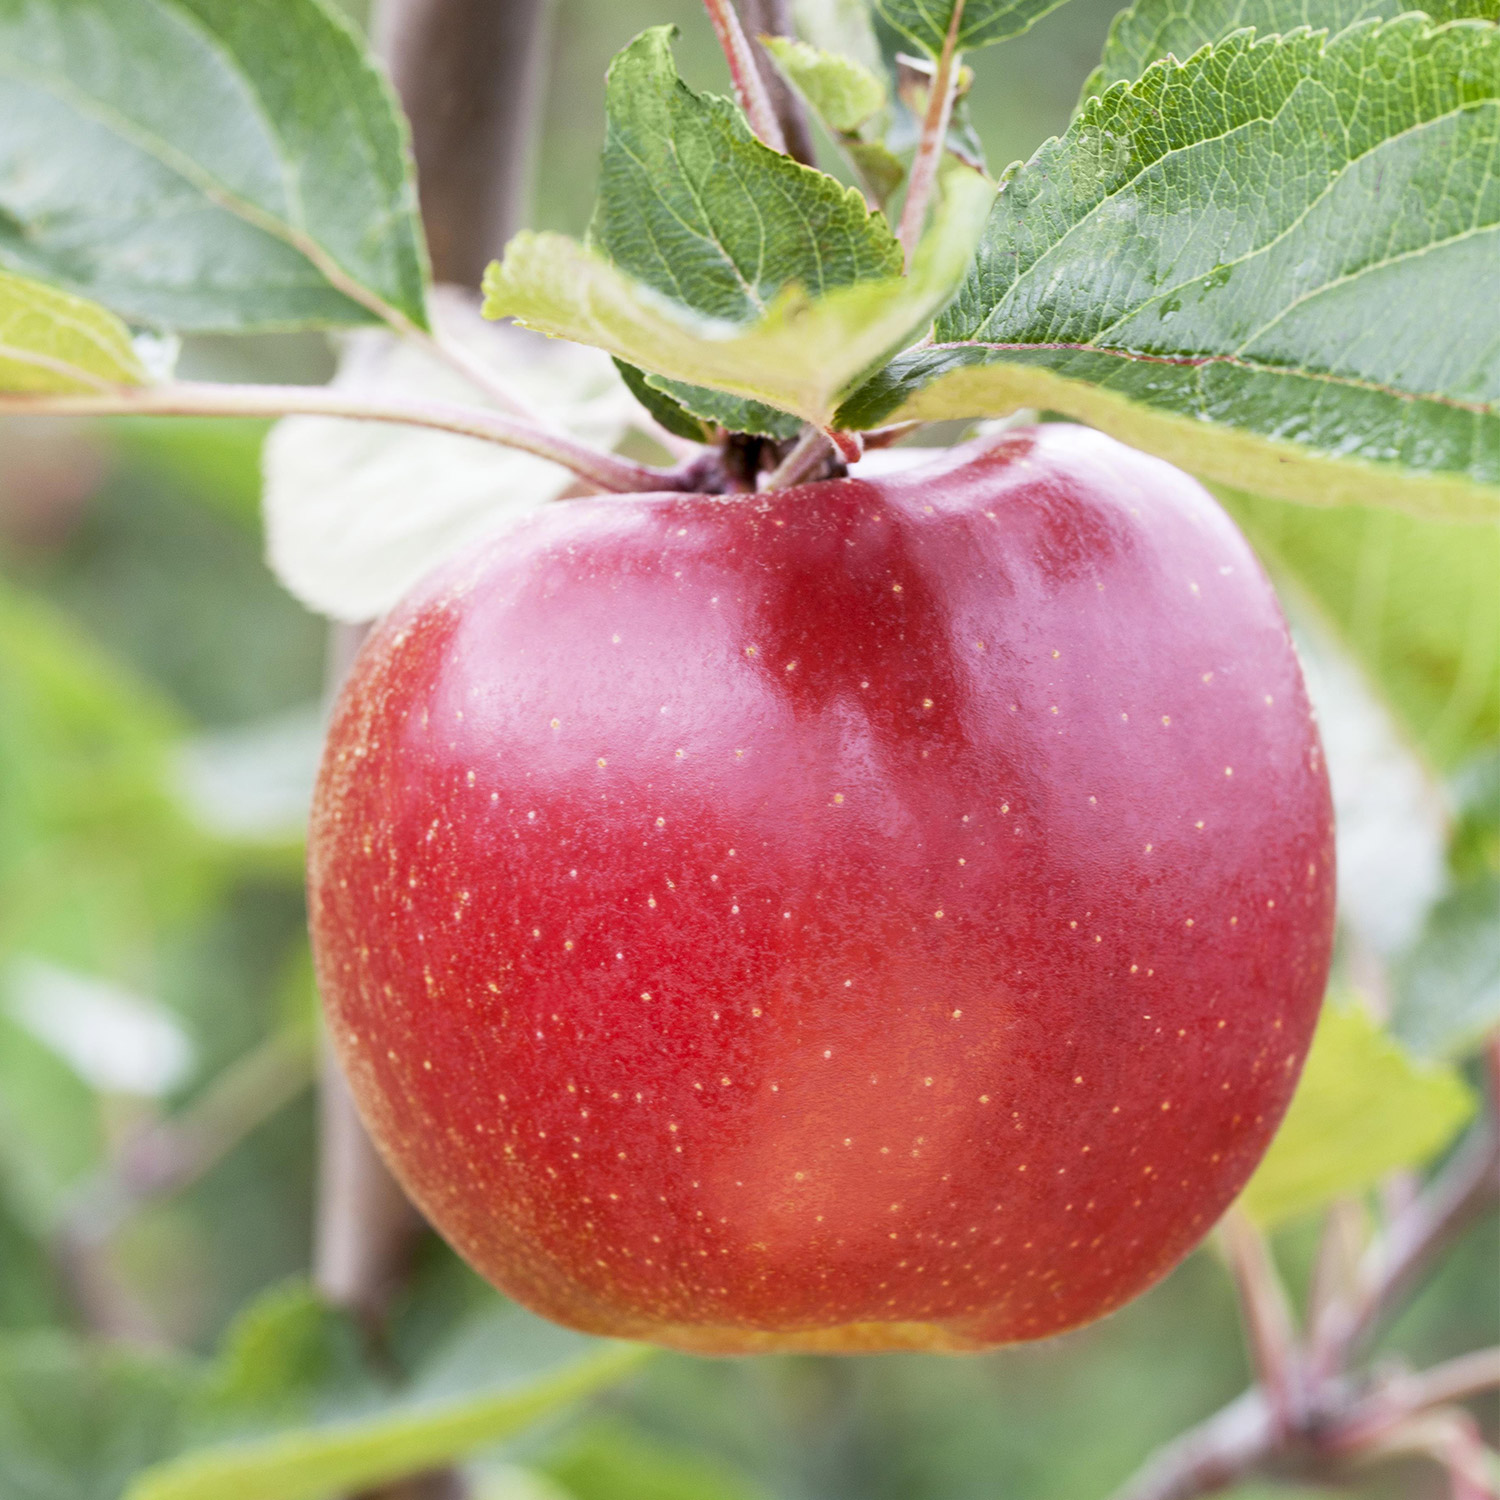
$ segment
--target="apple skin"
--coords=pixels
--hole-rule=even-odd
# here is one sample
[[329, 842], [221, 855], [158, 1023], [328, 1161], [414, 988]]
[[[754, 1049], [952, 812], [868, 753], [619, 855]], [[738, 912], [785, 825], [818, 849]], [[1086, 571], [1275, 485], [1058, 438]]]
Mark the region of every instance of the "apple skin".
[[976, 1349], [1053, 1334], [1109, 1313], [1158, 1279], [1203, 1236], [1251, 1175], [1289, 1102], [1313, 1030], [1330, 958], [1334, 892], [1333, 817], [1317, 732], [1278, 602], [1249, 548], [1207, 492], [1183, 473], [1083, 428], [1042, 425], [877, 482], [844, 479], [761, 496], [593, 498], [564, 503], [434, 575], [369, 639], [337, 706], [317, 794], [309, 852], [313, 934], [331, 1036], [368, 1126], [407, 1191], [463, 1256], [506, 1293], [559, 1323], [706, 1353]]

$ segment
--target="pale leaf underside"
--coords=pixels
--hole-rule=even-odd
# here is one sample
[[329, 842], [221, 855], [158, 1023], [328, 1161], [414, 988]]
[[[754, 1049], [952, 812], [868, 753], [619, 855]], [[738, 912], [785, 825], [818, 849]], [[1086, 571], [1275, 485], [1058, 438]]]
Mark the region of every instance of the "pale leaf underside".
[[1070, 130], [1011, 176], [998, 199], [974, 270], [927, 347], [903, 357], [852, 399], [841, 418], [854, 426], [880, 420], [991, 415], [1032, 404], [1076, 416], [1213, 479], [1300, 501], [1399, 503], [1434, 514], [1486, 516], [1500, 508], [1500, 28], [1462, 21], [1435, 30], [1419, 16], [1390, 23], [1357, 25], [1332, 40], [1310, 32], [1258, 40], [1242, 32], [1182, 65], [1168, 62], [1088, 103]]

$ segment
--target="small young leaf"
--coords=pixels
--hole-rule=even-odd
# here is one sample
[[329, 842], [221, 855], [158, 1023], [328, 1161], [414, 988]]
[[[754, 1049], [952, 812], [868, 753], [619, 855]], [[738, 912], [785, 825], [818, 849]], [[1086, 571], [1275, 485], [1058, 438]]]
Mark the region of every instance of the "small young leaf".
[[[1038, 19], [1061, 4], [1064, 0], [967, 0], [960, 23], [958, 45], [960, 50], [970, 50], [1002, 41], [1023, 33]], [[953, 18], [956, 0], [875, 0], [877, 11], [892, 27], [933, 58], [940, 56]]]
[[725, 99], [692, 93], [678, 78], [670, 51], [670, 26], [646, 30], [615, 59], [609, 72], [606, 100], [608, 127], [590, 244], [622, 271], [702, 317], [741, 325], [765, 314], [777, 297], [794, 284], [810, 297], [900, 273], [901, 251], [883, 218], [870, 213], [860, 196], [825, 174], [800, 164], [755, 140], [738, 109]]
[[391, 90], [344, 17], [321, 0], [7, 0], [0, 4], [0, 264], [58, 282], [139, 323], [187, 331], [351, 324], [386, 318], [425, 326], [426, 263], [405, 129]]
[[[670, 300], [574, 241], [555, 234], [521, 234], [509, 244], [504, 262], [491, 267], [486, 279], [486, 316], [511, 318], [541, 332], [599, 346], [657, 376], [759, 402], [822, 426], [832, 419], [842, 391], [916, 333], [948, 299], [967, 262], [993, 189], [985, 180], [962, 168], [950, 174], [938, 218], [914, 259], [910, 274], [846, 285], [815, 298], [794, 282], [771, 300], [761, 316], [745, 325], [708, 318]], [[691, 409], [691, 391], [673, 384], [669, 391]]]
[[871, 73], [880, 73], [884, 67], [880, 44], [875, 31], [869, 0], [793, 0], [792, 9], [796, 33], [803, 40], [821, 52], [840, 54], [850, 59]]
[[1386, 20], [1418, 8], [1438, 22], [1468, 18], [1494, 21], [1500, 18], [1500, 0], [1430, 0], [1419, 6], [1400, 0], [1320, 0], [1313, 6], [1306, 0], [1191, 0], [1141, 0], [1117, 15], [1112, 23], [1100, 65], [1085, 83], [1083, 98], [1103, 92], [1112, 82], [1134, 82], [1155, 62], [1170, 55], [1184, 62], [1202, 48], [1249, 26], [1262, 35], [1290, 32], [1305, 26], [1328, 30], [1332, 34], [1363, 20]]
[[885, 81], [862, 65], [840, 54], [820, 51], [807, 43], [784, 37], [766, 37], [763, 44], [789, 80], [834, 133], [855, 134], [888, 104], [888, 91]]
[[1364, 1192], [1393, 1170], [1421, 1165], [1442, 1150], [1473, 1114], [1477, 1101], [1459, 1074], [1446, 1067], [1418, 1062], [1380, 1029], [1358, 999], [1331, 999], [1325, 1006], [1303, 1076], [1284, 1123], [1241, 1199], [1243, 1206], [1261, 1225], [1274, 1225], [1320, 1207], [1335, 1197]]
[[876, 201], [885, 204], [900, 186], [906, 175], [906, 166], [900, 157], [882, 143], [861, 140], [842, 143], [851, 164]]
[[1024, 404], [1063, 411], [1216, 480], [1288, 499], [1326, 503], [1396, 503], [1452, 517], [1500, 515], [1500, 366], [1493, 357], [1500, 321], [1500, 178], [1492, 169], [1500, 126], [1500, 27], [1464, 21], [1434, 29], [1420, 15], [1353, 27], [1333, 39], [1304, 32], [1258, 40], [1242, 32], [1182, 64], [1155, 64], [1138, 85], [1115, 85], [1004, 185], [970, 280], [938, 325], [935, 345], [900, 358], [851, 402], [842, 419], [856, 426], [887, 419], [997, 416]]
[[46, 393], [86, 392], [145, 383], [146, 374], [132, 346], [127, 328], [105, 308], [32, 280], [0, 271], [0, 391]]
[[772, 37], [762, 39], [784, 74], [823, 123], [873, 203], [883, 207], [903, 181], [907, 170], [901, 158], [887, 145], [890, 122], [890, 93], [883, 77], [843, 55], [820, 51], [801, 41]]

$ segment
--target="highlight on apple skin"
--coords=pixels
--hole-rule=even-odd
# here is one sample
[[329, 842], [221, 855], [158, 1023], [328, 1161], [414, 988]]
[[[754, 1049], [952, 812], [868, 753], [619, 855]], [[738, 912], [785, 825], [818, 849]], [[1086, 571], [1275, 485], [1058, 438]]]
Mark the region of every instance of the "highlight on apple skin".
[[374, 632], [338, 702], [315, 804], [310, 871], [314, 941], [331, 1036], [373, 1136], [416, 1203], [477, 1270], [531, 1309], [577, 1328], [707, 1353], [976, 1349], [1051, 1335], [1107, 1314], [1159, 1279], [1208, 1231], [1258, 1163], [1294, 1090], [1326, 982], [1334, 913], [1332, 813], [1318, 737], [1282, 613], [1253, 554], [1211, 497], [1189, 476], [1083, 428], [1047, 423], [879, 481], [841, 479], [763, 495], [594, 498], [565, 502], [436, 574]]

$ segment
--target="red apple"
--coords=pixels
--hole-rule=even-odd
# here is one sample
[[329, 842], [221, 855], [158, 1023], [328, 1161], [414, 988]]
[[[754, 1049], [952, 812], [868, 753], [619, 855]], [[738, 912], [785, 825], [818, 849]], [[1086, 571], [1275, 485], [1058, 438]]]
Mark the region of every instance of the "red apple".
[[667, 495], [570, 501], [435, 575], [371, 637], [337, 706], [310, 838], [313, 929], [332, 1038], [373, 1135], [412, 1197], [474, 1267], [531, 1309], [578, 1328], [708, 1352], [978, 1348], [1057, 1333], [1113, 1310], [1163, 1275], [1208, 1229], [1250, 1176], [1290, 1099], [1313, 1027], [1329, 964], [1334, 884], [1331, 806], [1316, 730], [1281, 611], [1250, 549], [1202, 487], [1168, 465], [1075, 426], [1045, 425], [876, 483], [845, 479], [756, 496]]

